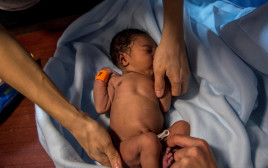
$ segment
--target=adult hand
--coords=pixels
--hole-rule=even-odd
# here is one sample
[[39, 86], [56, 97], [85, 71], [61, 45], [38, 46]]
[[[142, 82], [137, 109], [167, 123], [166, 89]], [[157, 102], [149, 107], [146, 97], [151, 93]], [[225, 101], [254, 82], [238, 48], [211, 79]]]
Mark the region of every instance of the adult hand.
[[171, 88], [172, 96], [177, 96], [186, 92], [188, 87], [188, 80], [190, 72], [189, 71], [187, 58], [184, 43], [183, 44], [183, 45], [176, 44], [174, 43], [170, 44], [166, 41], [167, 44], [160, 43], [156, 50], [154, 58], [154, 62], [153, 64], [154, 68], [155, 82], [155, 90], [157, 97], [162, 97], [164, 93], [165, 85], [165, 77], [167, 76], [171, 85]]
[[84, 113], [83, 119], [82, 119], [75, 121], [74, 128], [70, 129], [72, 133], [78, 141], [83, 148], [91, 158], [97, 161], [102, 165], [106, 166], [110, 166], [113, 168], [123, 168], [121, 159], [119, 154], [115, 148], [114, 147], [111, 139], [110, 136], [104, 127], [102, 127], [99, 123], [92, 119], [86, 114]]
[[0, 78], [38, 105], [51, 116], [61, 123], [62, 125], [72, 133], [90, 157], [101, 163], [102, 165], [115, 167], [116, 168], [122, 168], [122, 164], [120, 156], [114, 147], [110, 137], [107, 131], [87, 114], [79, 110], [67, 100], [61, 92], [44, 72], [31, 57], [25, 48], [11, 36], [0, 26]]
[[167, 76], [171, 85], [172, 96], [179, 96], [187, 91], [189, 74], [188, 62], [187, 60], [184, 41], [183, 18], [183, 0], [162, 0], [163, 4], [164, 14], [164, 21], [161, 39], [160, 43], [157, 49], [154, 58], [154, 64], [155, 86], [155, 90], [157, 97], [161, 98], [164, 94], [165, 86], [165, 82], [164, 78]]
[[174, 152], [174, 158], [175, 162], [171, 165], [171, 168], [215, 168], [217, 167], [216, 162], [210, 149], [208, 143], [204, 140], [183, 135], [177, 135], [167, 140], [167, 143], [168, 147], [175, 147], [177, 146], [182, 147]]

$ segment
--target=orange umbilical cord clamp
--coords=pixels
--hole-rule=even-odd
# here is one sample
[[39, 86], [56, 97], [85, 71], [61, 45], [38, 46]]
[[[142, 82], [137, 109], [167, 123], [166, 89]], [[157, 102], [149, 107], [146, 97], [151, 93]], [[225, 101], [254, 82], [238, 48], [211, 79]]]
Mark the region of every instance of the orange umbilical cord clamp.
[[96, 81], [98, 79], [104, 81], [106, 84], [108, 80], [110, 75], [109, 72], [108, 72], [104, 70], [100, 70], [96, 76], [95, 79]]

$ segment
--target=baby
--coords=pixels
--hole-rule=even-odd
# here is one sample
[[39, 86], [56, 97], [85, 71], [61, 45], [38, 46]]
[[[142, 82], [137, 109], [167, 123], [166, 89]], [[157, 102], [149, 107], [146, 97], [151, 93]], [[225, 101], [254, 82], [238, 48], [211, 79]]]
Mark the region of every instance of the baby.
[[[123, 75], [120, 75], [112, 69], [105, 67], [97, 74], [94, 87], [94, 99], [96, 111], [101, 114], [110, 111], [110, 125], [111, 135], [115, 146], [119, 151], [126, 167], [132, 167], [154, 168], [165, 167], [169, 167], [173, 160], [173, 155], [168, 147], [163, 157], [162, 154], [162, 145], [157, 135], [162, 131], [164, 122], [163, 113], [169, 110], [171, 102], [171, 93], [169, 84], [166, 82], [165, 95], [160, 99], [155, 96], [154, 85], [153, 62], [155, 52], [157, 45], [151, 37], [146, 33], [140, 30], [134, 29], [128, 29], [120, 32], [114, 37], [111, 43], [110, 53], [114, 64], [122, 70]], [[183, 121], [179, 121], [169, 128], [170, 135], [179, 134], [189, 134], [190, 131], [189, 124]]]

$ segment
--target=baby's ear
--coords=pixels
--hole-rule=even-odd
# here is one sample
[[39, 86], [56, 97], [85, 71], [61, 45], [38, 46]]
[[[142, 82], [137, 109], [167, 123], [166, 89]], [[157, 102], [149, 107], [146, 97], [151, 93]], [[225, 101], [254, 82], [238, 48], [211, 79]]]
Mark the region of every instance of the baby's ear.
[[119, 57], [119, 61], [122, 66], [125, 67], [129, 65], [129, 55], [125, 53], [120, 53]]

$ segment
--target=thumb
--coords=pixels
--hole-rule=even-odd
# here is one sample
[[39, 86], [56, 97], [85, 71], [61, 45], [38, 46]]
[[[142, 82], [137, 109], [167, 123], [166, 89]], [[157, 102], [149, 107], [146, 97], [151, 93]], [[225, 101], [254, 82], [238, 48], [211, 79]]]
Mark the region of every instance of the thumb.
[[113, 168], [123, 168], [121, 158], [119, 154], [116, 149], [112, 146], [108, 147], [107, 146], [106, 154], [109, 160], [112, 167]]
[[157, 97], [160, 98], [163, 96], [165, 87], [165, 78], [164, 80], [165, 75], [164, 73], [160, 74], [159, 73], [155, 73], [155, 92]]
[[177, 146], [182, 147], [186, 147], [197, 146], [195, 145], [200, 144], [201, 139], [196, 138], [186, 135], [182, 135], [178, 134], [176, 135], [171, 138], [167, 140], [167, 146], [169, 147], [173, 147]]

